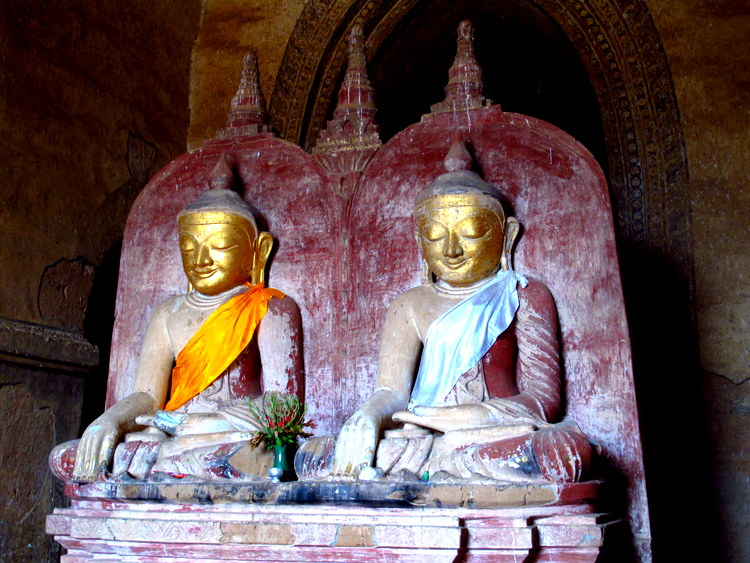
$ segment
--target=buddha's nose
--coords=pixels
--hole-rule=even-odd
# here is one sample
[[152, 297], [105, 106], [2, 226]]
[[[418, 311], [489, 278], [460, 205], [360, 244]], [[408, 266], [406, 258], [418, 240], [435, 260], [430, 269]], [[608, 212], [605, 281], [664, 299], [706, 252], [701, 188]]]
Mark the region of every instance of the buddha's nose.
[[451, 258], [460, 256], [463, 252], [462, 248], [460, 244], [457, 236], [453, 233], [449, 233], [445, 241], [443, 252], [446, 257], [451, 257]]
[[206, 245], [201, 245], [198, 250], [198, 254], [196, 264], [201, 267], [210, 266], [213, 262], [210, 252], [210, 248]]

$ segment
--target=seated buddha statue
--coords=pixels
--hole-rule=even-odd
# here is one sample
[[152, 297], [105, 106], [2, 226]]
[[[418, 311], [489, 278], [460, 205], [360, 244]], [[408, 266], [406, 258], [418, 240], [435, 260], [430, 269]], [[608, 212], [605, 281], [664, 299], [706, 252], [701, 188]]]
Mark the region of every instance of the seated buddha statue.
[[[148, 478], [158, 474], [187, 474], [203, 478], [244, 476], [243, 471], [234, 465], [231, 457], [246, 447], [256, 428], [246, 402], [270, 390], [302, 394], [301, 314], [295, 302], [280, 291], [264, 287], [264, 270], [274, 242], [270, 233], [259, 232], [250, 206], [234, 191], [215, 186], [178, 214], [177, 223], [183, 268], [193, 290], [162, 302], [154, 311], [145, 334], [132, 393], [118, 401], [87, 427], [80, 440], [59, 445], [52, 453], [49, 461], [54, 473], [62, 479], [88, 483], [102, 478], [115, 456], [114, 477]], [[123, 434], [126, 442], [117, 445]]]
[[432, 478], [440, 474], [444, 479], [517, 482], [567, 482], [581, 479], [591, 458], [591, 445], [573, 422], [555, 423], [562, 411], [558, 321], [554, 299], [544, 284], [512, 270], [512, 250], [519, 231], [519, 221], [506, 216], [498, 189], [470, 170], [471, 156], [460, 141], [454, 144], [445, 160], [447, 171], [417, 195], [415, 209], [415, 234], [426, 266], [424, 284], [401, 293], [389, 306], [384, 325], [375, 391], [345, 423], [337, 439], [313, 439], [303, 446], [294, 462], [301, 478], [354, 477]]

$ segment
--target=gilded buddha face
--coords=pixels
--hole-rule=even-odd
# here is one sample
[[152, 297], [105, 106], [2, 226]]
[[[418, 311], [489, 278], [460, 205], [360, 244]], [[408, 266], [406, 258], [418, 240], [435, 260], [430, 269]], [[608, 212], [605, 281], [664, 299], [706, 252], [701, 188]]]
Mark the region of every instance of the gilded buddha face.
[[250, 280], [254, 282], [263, 280], [253, 280], [258, 269], [263, 270], [272, 242], [267, 232], [256, 236], [256, 228], [246, 219], [234, 214], [212, 211], [183, 215], [178, 220], [179, 242], [185, 274], [196, 291], [206, 295], [217, 295], [245, 283]]
[[505, 221], [491, 205], [487, 205], [487, 197], [463, 193], [435, 195], [423, 201], [418, 207], [416, 235], [420, 244], [423, 256], [431, 272], [441, 281], [453, 286], [466, 286], [490, 277], [500, 269], [505, 245]]

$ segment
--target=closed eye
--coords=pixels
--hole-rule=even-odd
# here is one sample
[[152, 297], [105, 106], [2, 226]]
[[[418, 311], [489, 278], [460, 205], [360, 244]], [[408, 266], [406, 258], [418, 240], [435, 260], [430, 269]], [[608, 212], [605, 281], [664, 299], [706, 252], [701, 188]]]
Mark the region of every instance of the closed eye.
[[480, 239], [486, 236], [491, 230], [470, 230], [467, 232], [463, 231], [459, 232], [460, 236], [466, 239], [475, 240]]
[[472, 216], [460, 222], [457, 227], [457, 233], [465, 239], [474, 240], [480, 239], [490, 234], [495, 226], [494, 222], [482, 216]]
[[434, 222], [427, 225], [422, 229], [422, 235], [427, 241], [431, 242], [435, 242], [439, 241], [443, 239], [447, 236], [447, 231], [445, 227], [438, 223]]
[[182, 237], [179, 242], [181, 252], [186, 253], [191, 252], [195, 249], [195, 245], [194, 241], [186, 237]]

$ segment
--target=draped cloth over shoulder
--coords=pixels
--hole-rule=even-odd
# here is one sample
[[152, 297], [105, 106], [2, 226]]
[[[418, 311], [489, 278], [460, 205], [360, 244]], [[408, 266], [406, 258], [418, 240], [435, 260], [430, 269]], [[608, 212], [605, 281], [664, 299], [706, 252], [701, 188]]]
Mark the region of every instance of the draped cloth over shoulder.
[[248, 290], [224, 303], [210, 315], [176, 357], [176, 364], [172, 372], [171, 394], [165, 410], [176, 410], [205, 389], [226, 370], [250, 342], [259, 323], [268, 310], [268, 301], [272, 298], [283, 298], [285, 294], [275, 289], [265, 288], [263, 283], [255, 284], [246, 283]]
[[462, 374], [475, 365], [486, 353], [496, 340], [511, 324], [519, 307], [517, 283], [525, 287], [528, 282], [524, 276], [512, 270], [501, 270], [486, 284], [469, 297], [450, 309], [431, 324], [427, 333], [418, 374], [409, 405], [410, 410], [415, 406], [432, 406], [447, 396]]

